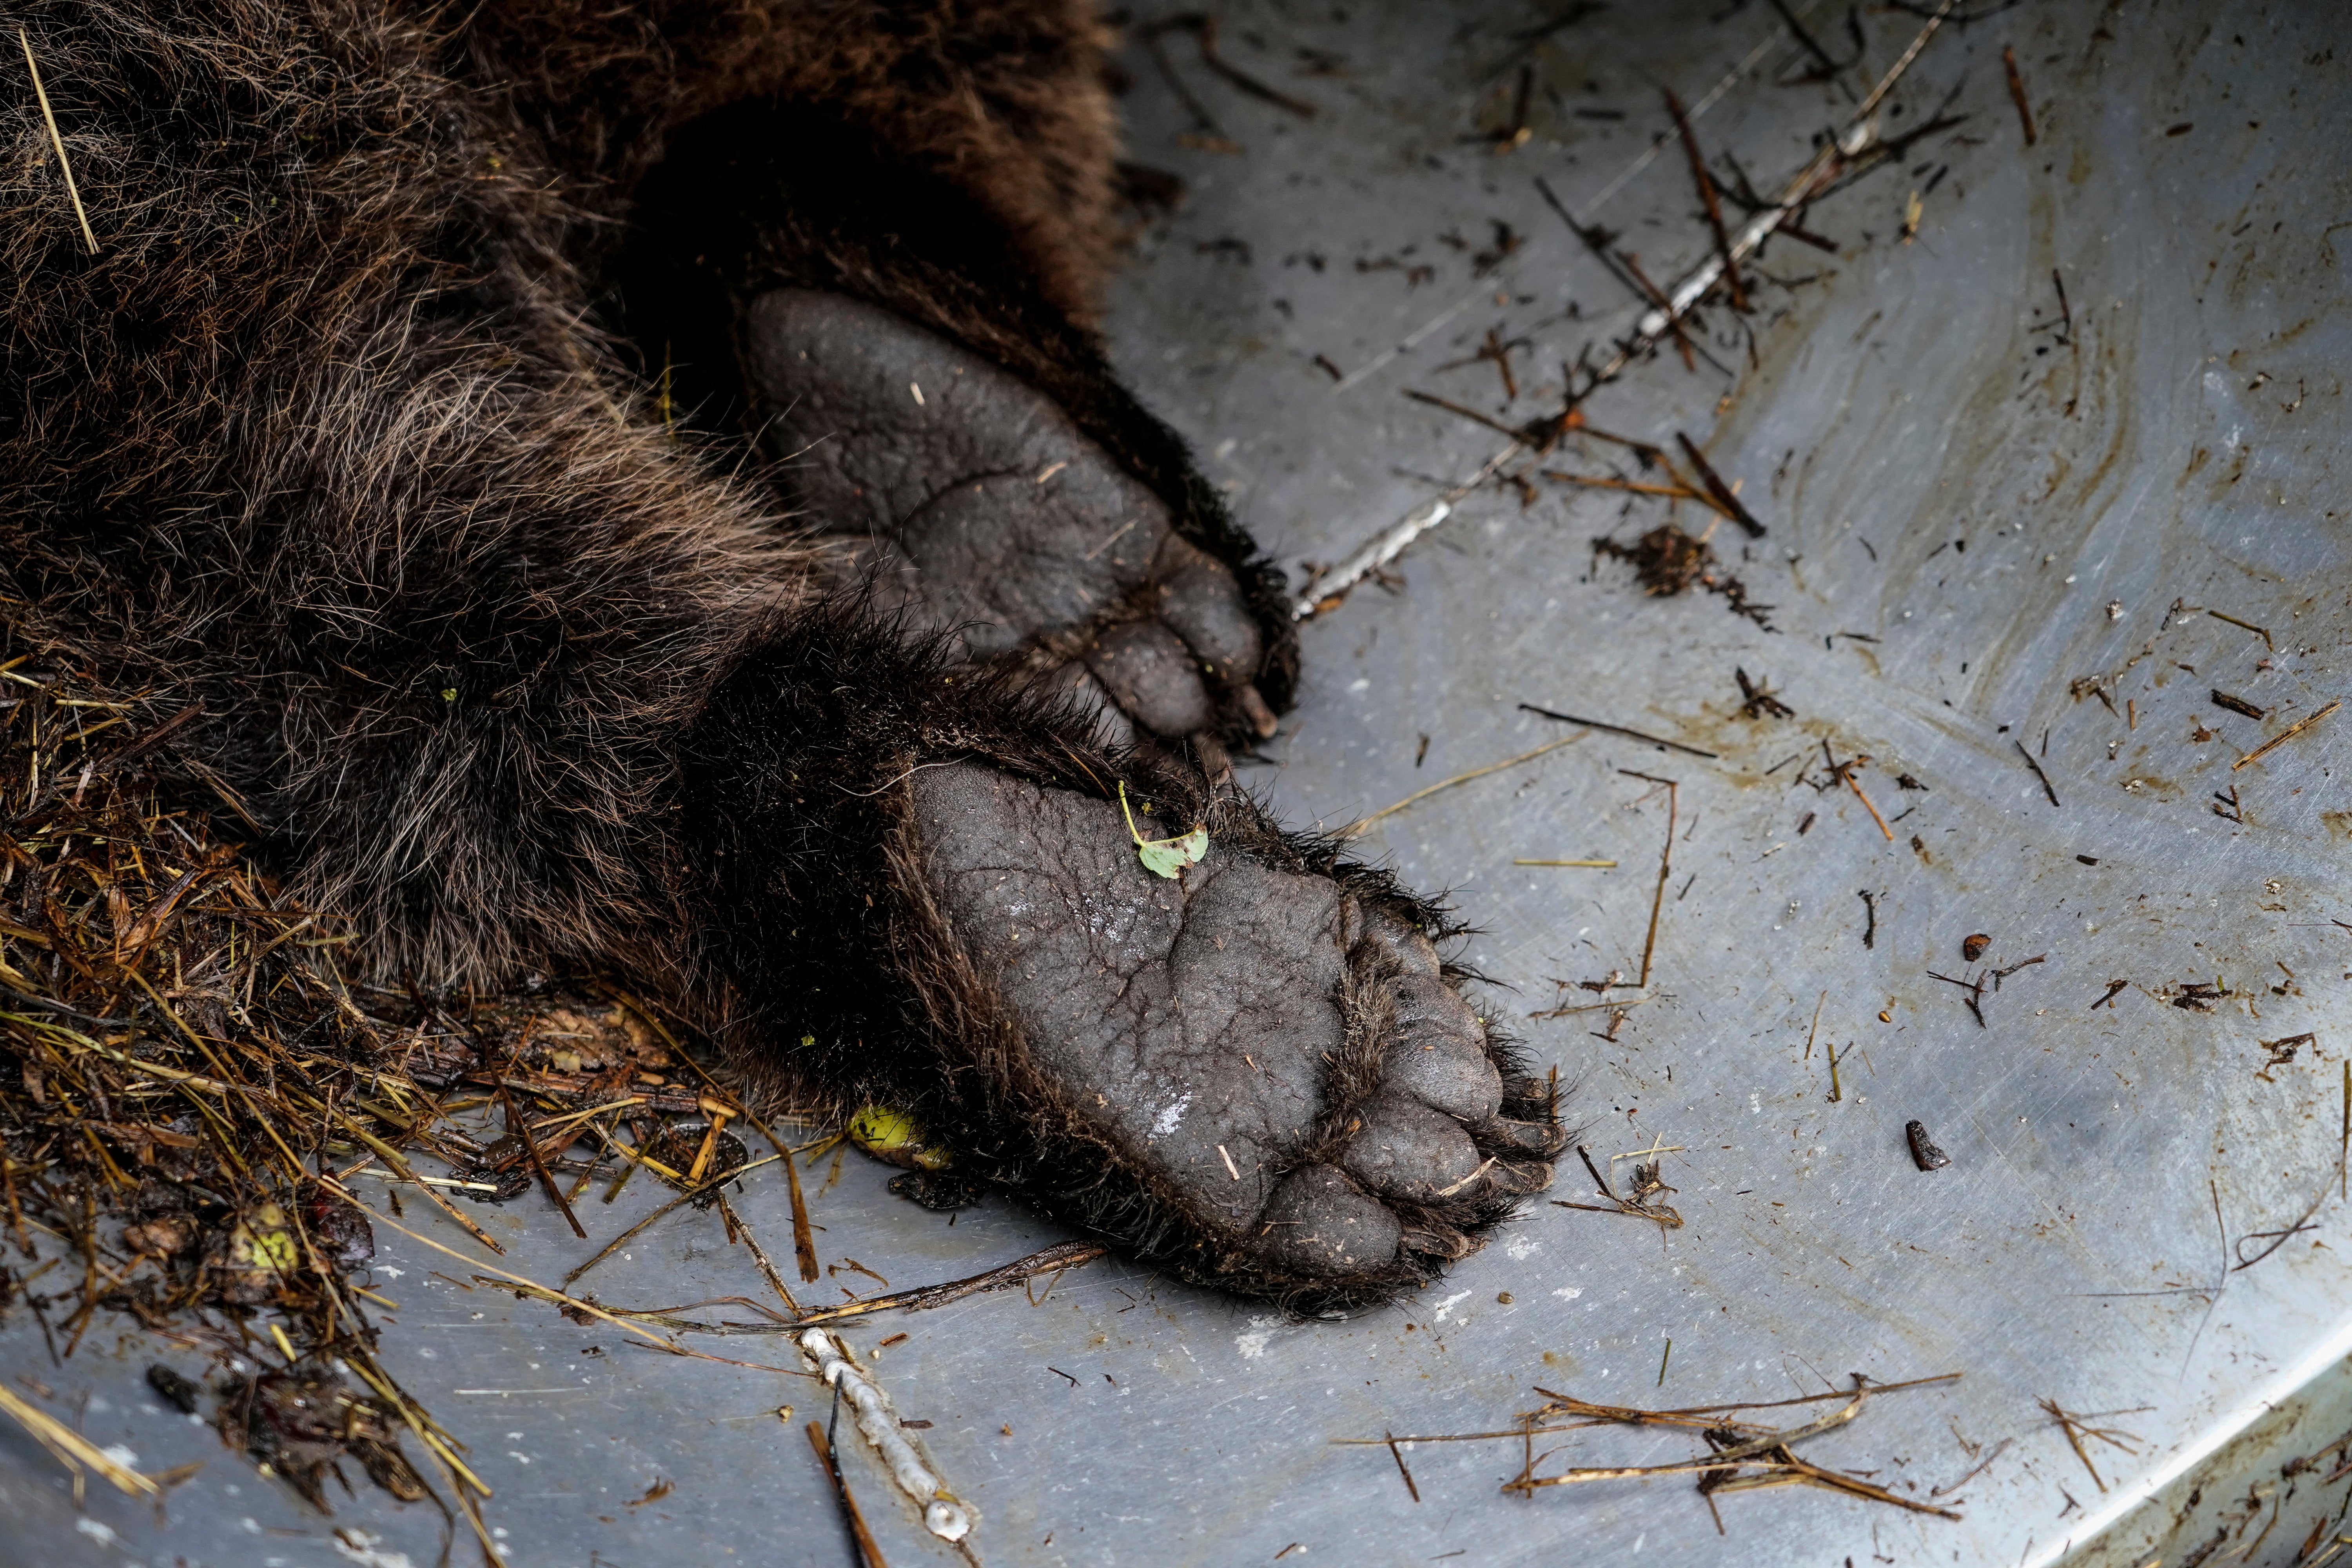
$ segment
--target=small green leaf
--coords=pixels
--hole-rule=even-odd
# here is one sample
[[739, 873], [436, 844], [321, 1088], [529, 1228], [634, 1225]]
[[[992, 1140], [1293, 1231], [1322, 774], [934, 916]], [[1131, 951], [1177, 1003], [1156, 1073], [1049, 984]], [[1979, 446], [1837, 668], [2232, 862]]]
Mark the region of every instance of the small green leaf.
[[1200, 862], [1205, 856], [1210, 836], [1204, 826], [1196, 826], [1187, 834], [1159, 840], [1146, 840], [1136, 827], [1128, 807], [1123, 781], [1119, 786], [1120, 803], [1140, 861], [1147, 869], [1162, 878], [1172, 879], [1179, 878], [1184, 867]]
[[1208, 836], [1205, 828], [1197, 826], [1189, 833], [1178, 837], [1154, 841], [1138, 841], [1138, 856], [1146, 868], [1163, 878], [1176, 879], [1185, 866], [1198, 863], [1206, 853]]

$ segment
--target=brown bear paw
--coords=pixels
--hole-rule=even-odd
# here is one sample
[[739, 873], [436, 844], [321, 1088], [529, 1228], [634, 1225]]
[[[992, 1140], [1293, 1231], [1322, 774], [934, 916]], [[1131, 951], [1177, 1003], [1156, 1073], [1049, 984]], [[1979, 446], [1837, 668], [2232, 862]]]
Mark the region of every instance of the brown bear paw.
[[751, 299], [738, 327], [750, 385], [772, 416], [761, 444], [782, 458], [793, 500], [846, 539], [837, 568], [845, 579], [870, 583], [879, 605], [922, 631], [949, 633], [968, 662], [1013, 664], [1097, 710], [1106, 741], [1126, 742], [1137, 728], [1170, 740], [1223, 731], [1272, 734], [1275, 718], [1255, 688], [1265, 640], [1231, 569], [1178, 533], [1161, 500], [1125, 470], [1049, 399], [1011, 374], [887, 310], [839, 294], [778, 288]]
[[[1145, 869], [1117, 804], [956, 763], [926, 767], [908, 780], [894, 860], [929, 950], [926, 1007], [970, 1043], [992, 1114], [1031, 1131], [1016, 1179], [1048, 1205], [1130, 1240], [1147, 1257], [1206, 1283], [1316, 1310], [1367, 1304], [1427, 1279], [1550, 1178], [1550, 1158], [1565, 1142], [1548, 1095], [1490, 1035], [1417, 923], [1425, 912], [1366, 873], [1318, 874], [1243, 800], [1213, 805], [1206, 856], [1174, 880]], [[1188, 826], [1136, 819], [1148, 837], [1176, 834]]]

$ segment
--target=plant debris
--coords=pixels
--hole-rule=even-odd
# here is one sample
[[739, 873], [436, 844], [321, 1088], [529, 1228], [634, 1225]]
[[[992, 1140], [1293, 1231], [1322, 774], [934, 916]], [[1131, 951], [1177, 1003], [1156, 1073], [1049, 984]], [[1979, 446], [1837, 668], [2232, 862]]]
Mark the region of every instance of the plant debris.
[[1637, 581], [1649, 596], [1674, 597], [1695, 586], [1722, 597], [1732, 611], [1767, 630], [1774, 629], [1767, 617], [1774, 606], [1752, 602], [1744, 583], [1722, 569], [1722, 564], [1705, 538], [1693, 536], [1670, 522], [1649, 531], [1630, 547], [1606, 535], [1593, 540], [1594, 552], [1633, 565]]
[[[364, 1279], [383, 1225], [436, 1249], [440, 1245], [352, 1199], [357, 1186], [430, 1203], [491, 1254], [502, 1249], [452, 1201], [508, 1202], [536, 1183], [584, 1235], [576, 1204], [600, 1173], [607, 1203], [641, 1170], [678, 1192], [668, 1206], [715, 1204], [793, 1313], [799, 1310], [722, 1190], [757, 1163], [729, 1123], [773, 1133], [709, 1077], [690, 1048], [639, 999], [606, 980], [526, 978], [512, 994], [447, 998], [354, 983], [337, 965], [349, 935], [285, 898], [265, 869], [205, 816], [161, 797], [145, 769], [198, 708], [154, 724], [48, 654], [21, 653], [6, 667], [16, 691], [0, 718], [0, 1232], [26, 1263], [0, 1259], [0, 1302], [24, 1300], [41, 1316], [60, 1361], [73, 1356], [101, 1312], [117, 1312], [211, 1357], [208, 1382], [159, 1363], [148, 1375], [160, 1396], [214, 1426], [322, 1512], [352, 1466], [401, 1500], [428, 1499], [471, 1531], [490, 1564], [504, 1561], [479, 1508], [490, 1490], [466, 1463], [464, 1444], [399, 1386], [378, 1357], [380, 1298]], [[9, 1393], [0, 1406], [68, 1465], [137, 1491], [154, 1481], [91, 1457], [47, 1413]], [[587, 1302], [499, 1270], [478, 1277], [587, 1321], [608, 1320], [673, 1354], [699, 1355]], [[807, 1230], [795, 1184], [795, 1233]]]
[[1735, 679], [1744, 699], [1740, 710], [1744, 717], [1754, 720], [1768, 714], [1776, 718], [1793, 719], [1796, 711], [1780, 699], [1779, 694], [1768, 686], [1752, 681], [1743, 668], [1735, 668]]
[[[1953, 1380], [1957, 1374], [1878, 1388], [1857, 1377], [1845, 1403], [1825, 1415], [1794, 1427], [1780, 1428], [1732, 1418], [1725, 1411], [1766, 1407], [1760, 1404], [1706, 1406], [1662, 1411], [1599, 1405], [1538, 1387], [1549, 1403], [1522, 1416], [1521, 1430], [1510, 1436], [1596, 1426], [1671, 1426], [1696, 1430], [1710, 1450], [1691, 1459], [1636, 1467], [1578, 1467], [1540, 1476], [1536, 1467], [1550, 1456], [1529, 1454], [1517, 1476], [1503, 1484], [1503, 1489], [1528, 1496], [1538, 1489], [1598, 1480], [1695, 1474], [1698, 1490], [1713, 1509], [1716, 1495], [1789, 1485], [1808, 1485], [1946, 1519], [1963, 1517], [1952, 1509], [1910, 1500], [1858, 1476], [1817, 1466], [1794, 1455], [1793, 1445], [1855, 1421], [1874, 1394]], [[1573, 1419], [1564, 1426], [1546, 1427], [1538, 1425], [1563, 1415]]]
[[2329, 715], [2341, 706], [2341, 700], [2329, 701], [2326, 706], [2302, 720], [2295, 722], [2232, 764], [2233, 772], [2266, 755], [2274, 749]]
[[2096, 1470], [2084, 1442], [2086, 1437], [2133, 1456], [2141, 1452], [2142, 1438], [2120, 1429], [2092, 1425], [2093, 1421], [2115, 1415], [2136, 1414], [2151, 1407], [2138, 1407], [2135, 1410], [2095, 1413], [2087, 1415], [2066, 1411], [2053, 1399], [2045, 1397], [2037, 1402], [2060, 1427], [2069, 1444], [2101, 1492], [2107, 1491], [2106, 1484]]
[[1163, 879], [1178, 879], [1185, 868], [1197, 863], [1205, 856], [1210, 837], [1204, 826], [1197, 825], [1185, 834], [1158, 840], [1145, 840], [1135, 825], [1122, 780], [1118, 787], [1119, 799], [1139, 861], [1149, 870]]
[[1600, 1194], [1608, 1200], [1611, 1207], [1552, 1199], [1553, 1205], [1595, 1212], [1615, 1212], [1657, 1223], [1663, 1231], [1681, 1228], [1685, 1222], [1671, 1205], [1659, 1201], [1663, 1194], [1675, 1191], [1662, 1182], [1658, 1162], [1635, 1163], [1630, 1195], [1620, 1197], [1584, 1146], [1580, 1144], [1577, 1151], [1595, 1181]]

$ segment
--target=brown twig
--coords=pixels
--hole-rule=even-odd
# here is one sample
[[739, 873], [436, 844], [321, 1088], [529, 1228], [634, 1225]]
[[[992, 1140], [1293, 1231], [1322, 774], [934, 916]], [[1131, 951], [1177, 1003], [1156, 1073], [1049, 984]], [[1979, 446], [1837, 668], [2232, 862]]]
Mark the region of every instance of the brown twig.
[[1748, 307], [1736, 257], [1724, 225], [1720, 203], [1714, 182], [1708, 173], [1694, 131], [1677, 96], [1669, 89], [1663, 95], [1679, 132], [1694, 180], [1699, 191], [1724, 270], [1724, 279], [1733, 310], [1745, 312]]
[[2266, 628], [2222, 612], [2208, 608], [2203, 612], [2210, 616], [2255, 633], [2263, 638], [2267, 650], [2275, 651], [2272, 635]]
[[2012, 46], [2005, 46], [2002, 54], [2008, 89], [2020, 118], [2025, 146], [2033, 147], [2037, 140], [2035, 123], [2031, 110], [2027, 91]]
[[1409, 399], [1439, 408], [1475, 422], [1517, 441], [1525, 442], [1528, 433], [1525, 428], [1512, 426], [1480, 411], [1447, 398], [1412, 388], [1402, 389], [1402, 395]]
[[569, 1287], [644, 1230], [676, 1209], [726, 1186], [751, 1170], [782, 1159], [789, 1161], [789, 1155], [772, 1156], [729, 1168], [706, 1181], [686, 1188], [658, 1208], [640, 1219], [564, 1277], [564, 1284]]
[[2013, 741], [2014, 746], [2042, 785], [2050, 803], [2055, 807], [2062, 805], [2053, 784], [2041, 764], [2032, 752], [2018, 741]]
[[2231, 766], [2233, 772], [2259, 759], [2333, 712], [2342, 705], [2340, 700], [2331, 701], [2324, 708], [2290, 726], [2242, 758]]
[[1894, 838], [1891, 827], [1862, 788], [1854, 775], [1860, 766], [1868, 762], [1867, 755], [1858, 755], [1843, 763], [1835, 763], [1825, 736], [1822, 744], [1825, 759], [1833, 776], [1847, 785], [1865, 807], [1887, 841], [1892, 842]]
[[1868, 1391], [1866, 1385], [1854, 1391], [1845, 1406], [1796, 1428], [1771, 1432], [1697, 1458], [1650, 1466], [1575, 1468], [1547, 1477], [1523, 1476], [1505, 1484], [1504, 1489], [1524, 1492], [1541, 1487], [1574, 1484], [1589, 1481], [1693, 1473], [1726, 1468], [1769, 1455], [1775, 1449], [1833, 1429], [1853, 1420], [1862, 1413]]
[[1622, 735], [1670, 750], [1710, 760], [1718, 760], [1719, 754], [1620, 725], [1570, 715], [1523, 701], [1518, 706], [1519, 710], [1531, 712], [1544, 718]]
[[822, 1425], [812, 1420], [806, 1426], [807, 1436], [835, 1490], [863, 1568], [887, 1568], [887, 1564], [842, 1472], [832, 1443]]
[[540, 1152], [536, 1137], [516, 1111], [508, 1089], [502, 1085], [497, 1093], [507, 1115], [509, 1130], [520, 1137], [527, 1161], [578, 1239], [587, 1239], [588, 1234], [577, 1216], [565, 1194], [550, 1172]]
[[1630, 770], [1619, 769], [1620, 773], [1664, 785], [1669, 792], [1669, 815], [1662, 850], [1660, 869], [1646, 935], [1638, 988], [1644, 990], [1648, 988], [1664, 890], [1668, 881], [1678, 805], [1678, 782]]
[[1375, 823], [1405, 808], [1432, 795], [1532, 760], [1582, 739], [1583, 735], [1572, 735], [1558, 740], [1496, 763], [1458, 773], [1416, 792], [1391, 805], [1338, 829], [1335, 837], [1343, 840], [1359, 836]]
[[2064, 1410], [2053, 1398], [2043, 1397], [2037, 1402], [2062, 1429], [2069, 1444], [2102, 1494], [2107, 1490], [2106, 1484], [2095, 1469], [2083, 1440], [2086, 1436], [2131, 1455], [2139, 1452], [2134, 1445], [2140, 1439], [2117, 1428], [2101, 1427], [2089, 1425], [2095, 1416], [2086, 1416]]
[[1101, 1244], [1081, 1240], [1060, 1243], [972, 1277], [804, 1313], [795, 1321], [794, 1328], [867, 1316], [894, 1310], [918, 1310], [937, 1307], [971, 1295], [1010, 1289], [1042, 1275], [1083, 1266], [1108, 1254], [1108, 1248]]
[[1765, 526], [1749, 512], [1732, 489], [1721, 479], [1700, 449], [1686, 434], [1677, 432], [1677, 440], [1696, 470], [1703, 485], [1728, 517], [1742, 527], [1752, 538], [1763, 538], [1767, 532]]
[[1422, 1501], [1417, 1487], [1403, 1458], [1397, 1440], [1391, 1435], [1385, 1439], [1388, 1448], [1396, 1464], [1412, 1501], [1417, 1504]]
[[1690, 500], [1705, 503], [1711, 499], [1685, 486], [1645, 484], [1609, 476], [1590, 476], [1547, 468], [1538, 470], [1543, 478], [1559, 482]]

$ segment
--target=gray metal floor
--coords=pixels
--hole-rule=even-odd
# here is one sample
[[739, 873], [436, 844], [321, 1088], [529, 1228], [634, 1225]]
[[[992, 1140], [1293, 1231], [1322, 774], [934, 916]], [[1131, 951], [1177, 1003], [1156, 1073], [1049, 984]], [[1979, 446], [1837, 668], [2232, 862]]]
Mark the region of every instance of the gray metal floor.
[[[1890, 102], [1887, 134], [1951, 104], [1969, 120], [1810, 213], [1835, 256], [1778, 238], [1755, 268], [1752, 333], [1713, 309], [1696, 374], [1668, 348], [1591, 400], [1593, 424], [1664, 445], [1687, 431], [1770, 531], [1726, 554], [1778, 628], [1767, 633], [1705, 594], [1651, 600], [1588, 542], [1664, 521], [1667, 502], [1546, 485], [1532, 507], [1492, 487], [1306, 630], [1305, 699], [1254, 778], [1289, 820], [1333, 826], [1572, 731], [1517, 710], [1526, 700], [1676, 739], [1709, 760], [1601, 732], [1383, 818], [1362, 839], [1416, 885], [1455, 888], [1494, 1005], [1568, 1080], [1596, 1158], [1664, 1142], [1684, 1230], [1544, 1205], [1420, 1299], [1353, 1322], [1298, 1325], [1106, 1262], [1063, 1279], [1041, 1307], [1002, 1294], [849, 1331], [898, 1402], [982, 1521], [971, 1544], [992, 1563], [1515, 1563], [1640, 1554], [1655, 1563], [2290, 1563], [2346, 1503], [2346, 1486], [2280, 1469], [2352, 1427], [2352, 1281], [2341, 1201], [2242, 1272], [2337, 1176], [2352, 945], [2341, 898], [2352, 802], [2331, 774], [2352, 714], [2328, 717], [2249, 766], [2240, 757], [2347, 690], [2351, 195], [2339, 154], [2352, 89], [2326, 5], [2027, 5], [1938, 34]], [[1539, 198], [1535, 175], [1665, 281], [1711, 245], [1657, 94], [1670, 85], [1763, 189], [1791, 174], [1922, 25], [1902, 10], [1863, 16], [1865, 59], [1825, 84], [1778, 86], [1810, 62], [1769, 5], [1620, 5], [1520, 42], [1564, 5], [1263, 4], [1222, 10], [1223, 55], [1319, 109], [1311, 121], [1235, 91], [1174, 34], [1167, 52], [1217, 124], [1201, 128], [1138, 47], [1128, 106], [1136, 158], [1181, 173], [1190, 200], [1144, 237], [1109, 317], [1122, 367], [1286, 563], [1331, 563], [1477, 468], [1501, 437], [1400, 393], [1423, 388], [1518, 422], [1554, 405], [1562, 362], [1627, 331], [1640, 309]], [[806, 1378], [657, 1357], [510, 1296], [443, 1282], [467, 1271], [386, 1230], [376, 1288], [403, 1304], [384, 1359], [471, 1448], [516, 1564], [842, 1563], [847, 1549], [798, 1425], [822, 1409]], [[143, 1392], [136, 1335], [53, 1366], [22, 1316], [0, 1334], [0, 1364], [152, 1470], [208, 1458], [158, 1517], [100, 1488], [78, 1519], [56, 1468], [12, 1426], [0, 1430], [0, 1562], [287, 1564], [432, 1562], [438, 1516], [365, 1492], [324, 1521]], [[1516, 1444], [1412, 1446], [1413, 1501], [1388, 1453], [1330, 1438], [1497, 1428], [1548, 1387], [1600, 1402], [1688, 1405], [1953, 1373], [1956, 1385], [1891, 1394], [1803, 1452], [1965, 1515], [1957, 1522], [1796, 1489], [1720, 1498], [1724, 1536], [1685, 1477], [1503, 1495]], [[948, 1223], [883, 1194], [886, 1171], [856, 1158], [814, 1198], [826, 1262], [850, 1258], [899, 1287], [963, 1275], [1060, 1237], [999, 1202]], [[604, 1300], [646, 1306], [758, 1289], [714, 1215], [680, 1212], [593, 1278]], [[1625, 768], [1678, 779], [1678, 823], [1651, 989], [1607, 1041], [1607, 1011], [1532, 1020], [1571, 982], [1639, 971], [1667, 803]], [[550, 1279], [589, 1250], [531, 1199], [481, 1215], [521, 1272]], [[861, 1452], [849, 1471], [892, 1563], [947, 1562]], [[1571, 1433], [1547, 1467], [1679, 1458], [1686, 1438]], [[2047, 954], [1967, 1010], [1959, 942], [1990, 932], [1983, 968]], [[1475, 137], [1510, 120], [1519, 63], [1538, 68], [1526, 144], [1497, 155]], [[1527, 340], [1508, 414], [1492, 363], [1460, 365], [1493, 329]], [[2132, 1436], [2078, 1461], [2042, 1398]], [[1797, 717], [1743, 719], [1734, 667], [1771, 682]], [[1853, 53], [1840, 5], [1794, 7], [1826, 51]], [[782, 1184], [754, 1177], [745, 1217], [782, 1235]], [[2040, 133], [2028, 151], [2004, 78], [2013, 45]], [[1609, 473], [1622, 450], [1570, 442], [1548, 465]], [[1922, 1174], [1904, 1142], [1916, 1117], [1953, 1160]], [[1893, 827], [1824, 777], [1825, 739]], [[721, 1340], [716, 1352], [796, 1365], [782, 1341]], [[2171, 1005], [2197, 983], [2227, 990], [2210, 1013]], [[2317, 1037], [2266, 1072], [2265, 1039]], [[1581, 858], [1617, 868], [1520, 868], [1513, 859]], [[2217, 687], [2267, 710], [2260, 721], [2214, 706]], [[1478, 277], [1500, 221], [1521, 241]], [[608, 1236], [651, 1192], [598, 1215]], [[1589, 1196], [1573, 1163], [1550, 1196]], [[2242, 824], [2209, 808], [2235, 786]]]

